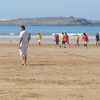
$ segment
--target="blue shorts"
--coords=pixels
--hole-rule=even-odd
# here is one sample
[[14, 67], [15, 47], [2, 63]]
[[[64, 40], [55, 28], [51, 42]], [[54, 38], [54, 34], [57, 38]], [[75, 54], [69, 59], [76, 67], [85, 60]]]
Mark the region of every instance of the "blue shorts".
[[65, 44], [65, 41], [62, 41], [62, 44]]

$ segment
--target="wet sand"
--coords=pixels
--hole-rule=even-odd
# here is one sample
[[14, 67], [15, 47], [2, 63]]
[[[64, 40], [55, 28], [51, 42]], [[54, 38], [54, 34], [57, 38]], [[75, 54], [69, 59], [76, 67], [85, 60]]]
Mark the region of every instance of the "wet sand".
[[83, 46], [77, 47], [71, 46], [71, 48], [58, 48], [60, 47], [53, 45], [55, 44], [43, 44], [40, 46], [31, 43], [29, 46], [28, 53], [28, 61], [27, 66], [21, 66], [20, 59], [18, 51], [18, 48], [16, 43], [12, 44], [6, 43], [1, 43], [0, 46], [0, 100], [100, 100], [100, 47], [96, 47], [95, 45], [89, 45], [88, 49], [83, 48]]

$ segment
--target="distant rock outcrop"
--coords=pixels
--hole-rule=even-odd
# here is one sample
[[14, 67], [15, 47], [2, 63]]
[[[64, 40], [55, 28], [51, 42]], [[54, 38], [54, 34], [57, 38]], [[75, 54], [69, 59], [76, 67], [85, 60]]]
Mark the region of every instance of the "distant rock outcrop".
[[69, 26], [76, 25], [74, 26], [83, 25], [100, 25], [100, 21], [88, 20], [87, 20], [83, 18], [77, 18], [72, 16], [70, 17], [49, 17], [35, 18], [24, 18], [9, 20], [0, 20], [0, 25], [64, 25]]

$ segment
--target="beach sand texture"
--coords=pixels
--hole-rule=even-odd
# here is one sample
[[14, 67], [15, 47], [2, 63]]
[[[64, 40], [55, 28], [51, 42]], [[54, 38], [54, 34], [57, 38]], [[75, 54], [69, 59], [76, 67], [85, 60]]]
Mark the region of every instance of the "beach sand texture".
[[21, 66], [20, 58], [18, 54], [18, 48], [16, 43], [12, 44], [6, 43], [4, 44], [0, 44], [0, 100], [100, 100], [100, 47], [96, 47], [95, 45], [91, 45], [88, 49], [83, 48], [83, 46], [79, 47], [80, 48], [72, 46], [70, 47], [72, 48], [60, 48], [52, 44], [44, 44], [40, 46], [31, 43], [29, 46], [28, 53], [28, 61], [27, 66]]

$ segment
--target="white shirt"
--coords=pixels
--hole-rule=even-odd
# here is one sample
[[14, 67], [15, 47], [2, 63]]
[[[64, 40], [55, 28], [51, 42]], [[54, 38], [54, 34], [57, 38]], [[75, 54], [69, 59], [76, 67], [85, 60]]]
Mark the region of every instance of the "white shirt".
[[24, 45], [28, 44], [29, 34], [29, 33], [24, 30], [25, 31], [21, 31], [20, 34], [20, 38], [22, 38], [22, 45]]

